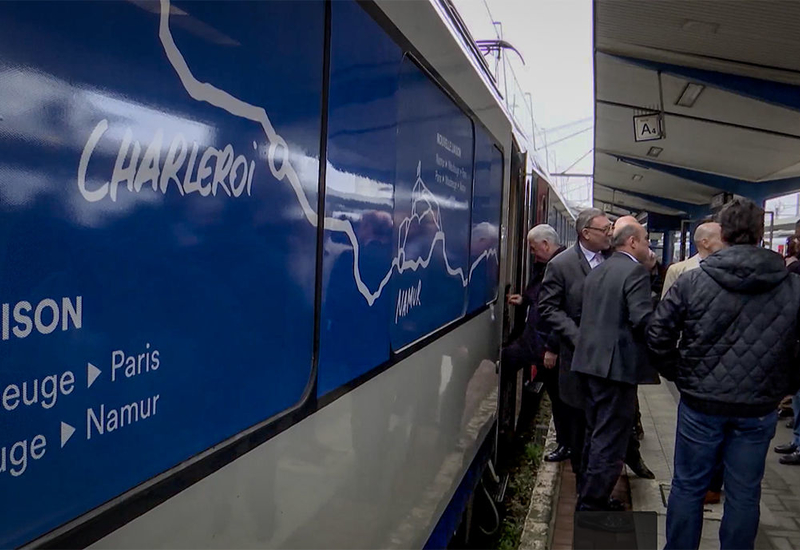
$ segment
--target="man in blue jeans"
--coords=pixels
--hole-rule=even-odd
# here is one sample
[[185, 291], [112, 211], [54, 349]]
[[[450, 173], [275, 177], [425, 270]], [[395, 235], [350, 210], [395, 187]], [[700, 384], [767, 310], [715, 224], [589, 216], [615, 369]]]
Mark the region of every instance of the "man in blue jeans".
[[681, 394], [676, 437], [674, 474], [667, 512], [667, 549], [698, 549], [703, 523], [703, 503], [718, 457], [722, 456], [726, 497], [720, 532], [721, 550], [754, 548], [760, 513], [759, 502], [767, 452], [776, 428], [778, 404], [785, 395], [796, 392], [800, 383], [800, 369], [796, 359], [800, 306], [800, 278], [786, 272], [782, 256], [758, 246], [763, 236], [764, 211], [748, 199], [736, 199], [722, 209], [718, 217], [726, 247], [705, 258], [699, 268], [681, 275], [656, 309], [647, 332], [648, 344], [656, 359], [655, 365], [664, 377], [675, 382]]

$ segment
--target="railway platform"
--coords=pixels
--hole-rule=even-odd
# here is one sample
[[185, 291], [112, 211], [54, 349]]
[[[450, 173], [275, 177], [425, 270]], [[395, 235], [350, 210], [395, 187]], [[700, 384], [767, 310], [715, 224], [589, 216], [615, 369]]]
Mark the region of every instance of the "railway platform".
[[[642, 418], [645, 435], [641, 445], [642, 456], [656, 476], [655, 480], [640, 479], [625, 469], [613, 496], [627, 502], [633, 511], [655, 511], [658, 515], [658, 549], [665, 545], [666, 507], [672, 477], [675, 434], [679, 396], [678, 391], [672, 383], [662, 381], [660, 385], [639, 387], [639, 395]], [[755, 550], [790, 550], [800, 545], [800, 467], [781, 465], [778, 461], [779, 456], [771, 451], [767, 458], [765, 475], [762, 483], [761, 520]], [[572, 535], [575, 500], [574, 491], [574, 477], [568, 464], [563, 464], [551, 549], [558, 550], [574, 547]], [[700, 549], [719, 549], [718, 533], [724, 505], [724, 488], [722, 503], [705, 506], [703, 534]], [[780, 420], [772, 446], [785, 443], [791, 438], [791, 431]], [[629, 489], [627, 496], [624, 489]]]

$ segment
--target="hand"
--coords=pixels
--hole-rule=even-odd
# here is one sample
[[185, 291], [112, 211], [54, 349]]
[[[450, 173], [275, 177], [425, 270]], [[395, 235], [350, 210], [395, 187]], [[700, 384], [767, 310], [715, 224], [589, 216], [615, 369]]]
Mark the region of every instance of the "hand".
[[507, 299], [508, 304], [515, 305], [517, 306], [522, 305], [523, 299], [521, 295], [517, 294], [515, 294], [508, 296]]
[[655, 254], [652, 250], [648, 250], [648, 257], [644, 265], [647, 269], [649, 271], [653, 269], [655, 267], [656, 263], [656, 258]]
[[551, 369], [555, 367], [558, 355], [550, 351], [546, 351], [544, 355], [544, 359], [543, 364], [546, 369]]

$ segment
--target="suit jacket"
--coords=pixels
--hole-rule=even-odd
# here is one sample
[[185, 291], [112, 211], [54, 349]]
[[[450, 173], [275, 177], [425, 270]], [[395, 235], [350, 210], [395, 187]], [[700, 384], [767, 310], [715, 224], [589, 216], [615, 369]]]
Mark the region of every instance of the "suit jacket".
[[574, 247], [551, 259], [547, 266], [539, 295], [539, 311], [543, 319], [558, 337], [558, 350], [549, 350], [558, 352], [559, 382], [560, 399], [572, 407], [583, 408], [585, 404], [585, 399], [578, 376], [571, 371], [573, 353], [578, 341], [581, 318], [581, 308], [583, 297], [583, 283], [591, 268], [577, 242]]
[[646, 328], [653, 311], [651, 296], [650, 276], [645, 267], [624, 253], [617, 252], [587, 276], [584, 286], [582, 322], [581, 331], [572, 364], [572, 371], [630, 384], [655, 383], [658, 379], [655, 369], [649, 364], [646, 340]]

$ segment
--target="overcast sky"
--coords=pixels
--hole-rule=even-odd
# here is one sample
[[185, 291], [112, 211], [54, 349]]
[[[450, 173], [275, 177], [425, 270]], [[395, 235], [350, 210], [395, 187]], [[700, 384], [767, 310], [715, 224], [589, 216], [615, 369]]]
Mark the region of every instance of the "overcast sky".
[[[508, 57], [523, 89], [532, 95], [535, 122], [541, 128], [552, 128], [593, 116], [592, 13], [591, 0], [485, 0], [456, 0], [455, 4], [476, 40], [496, 38], [496, 31], [491, 23], [492, 19], [502, 22], [502, 37], [520, 51], [525, 60], [525, 65], [510, 51]], [[552, 146], [556, 153], [557, 168], [551, 165], [550, 172], [562, 171], [591, 149], [593, 144], [593, 130]], [[553, 141], [592, 125], [590, 121], [548, 134], [548, 141]], [[572, 173], [592, 173], [592, 154], [568, 171]], [[495, 64], [488, 57], [492, 69]]]

